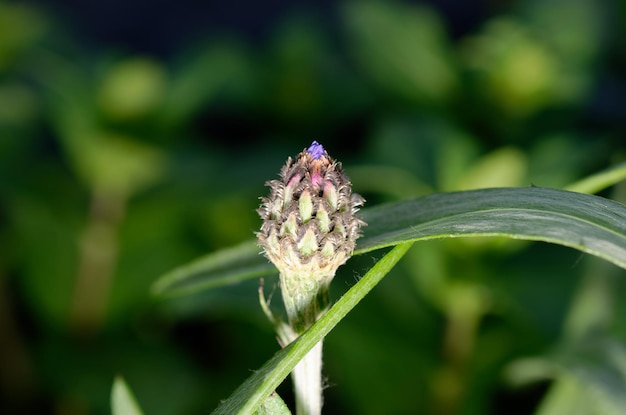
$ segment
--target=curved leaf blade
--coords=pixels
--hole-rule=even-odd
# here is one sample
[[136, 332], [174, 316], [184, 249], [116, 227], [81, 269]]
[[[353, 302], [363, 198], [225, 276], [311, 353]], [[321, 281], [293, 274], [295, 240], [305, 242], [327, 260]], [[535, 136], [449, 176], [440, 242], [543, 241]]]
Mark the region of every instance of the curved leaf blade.
[[237, 390], [214, 411], [212, 415], [230, 415], [234, 414], [243, 415], [253, 414], [264, 403], [267, 398], [291, 372], [297, 363], [345, 317], [397, 263], [411, 247], [412, 243], [404, 243], [397, 246], [382, 258], [319, 319], [313, 326], [294, 341], [279, 351], [258, 370], [251, 375]]
[[176, 268], [158, 279], [152, 286], [152, 292], [156, 295], [180, 295], [218, 287], [239, 282], [248, 279], [272, 274], [277, 272], [275, 267], [262, 256], [258, 247], [256, 241], [247, 241], [237, 246], [212, 253], [201, 257], [186, 265]]
[[626, 205], [597, 196], [543, 188], [499, 188], [461, 192], [435, 194], [411, 201], [382, 206], [368, 210], [364, 217], [369, 224], [368, 235], [358, 247], [359, 253], [373, 250], [392, 245], [401, 241], [413, 241], [439, 238], [469, 236], [503, 236], [511, 238], [549, 242], [571, 247], [605, 259], [626, 269]]
[[[527, 188], [498, 188], [434, 194], [419, 198], [362, 210], [363, 219], [368, 223], [363, 236], [358, 242], [355, 255], [409, 241], [468, 236], [498, 236], [555, 243], [574, 248], [605, 259], [626, 269], [626, 205], [597, 196], [552, 189], [531, 187]], [[161, 278], [153, 285], [156, 294], [177, 294], [193, 292], [247, 279], [275, 273], [275, 268], [261, 255], [253, 240], [239, 247], [209, 255], [189, 265], [175, 270]]]

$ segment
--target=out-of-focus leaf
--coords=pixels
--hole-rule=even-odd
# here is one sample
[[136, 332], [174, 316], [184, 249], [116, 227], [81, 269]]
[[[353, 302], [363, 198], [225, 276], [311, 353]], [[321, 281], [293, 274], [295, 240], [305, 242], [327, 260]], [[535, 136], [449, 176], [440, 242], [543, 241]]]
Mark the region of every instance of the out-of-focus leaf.
[[187, 57], [185, 65], [180, 67], [174, 74], [166, 95], [159, 122], [166, 128], [178, 128], [186, 122], [204, 106], [209, 104], [217, 97], [247, 96], [256, 92], [256, 75], [247, 52], [241, 45], [235, 42], [225, 40], [218, 44], [200, 48], [192, 55]]
[[596, 174], [591, 175], [566, 187], [566, 190], [575, 192], [594, 193], [599, 191], [621, 181], [626, 180], [626, 163], [621, 163]]
[[471, 37], [465, 44], [464, 55], [470, 68], [476, 70], [480, 74], [476, 78], [478, 89], [508, 114], [517, 117], [523, 117], [553, 104], [579, 104], [593, 83], [593, 63], [601, 49], [602, 27], [604, 27], [602, 6], [591, 0], [567, 1], [557, 0], [549, 2], [529, 2], [523, 5], [524, 12], [517, 17], [497, 17], [488, 21], [482, 33]]
[[367, 73], [384, 88], [408, 100], [441, 103], [447, 99], [457, 86], [458, 80], [446, 42], [446, 36], [443, 26], [435, 13], [430, 10], [396, 2], [350, 2], [345, 11], [346, 21], [352, 43], [352, 47]]
[[[137, 135], [103, 127], [92, 101], [89, 79], [83, 71], [56, 57], [51, 57], [44, 61], [50, 73], [42, 71], [37, 74], [48, 90], [49, 109], [52, 114], [53, 123], [64, 151], [77, 176], [92, 190], [118, 195], [128, 196], [153, 183], [162, 175], [166, 162], [165, 154], [158, 148], [140, 139]], [[124, 100], [118, 96], [114, 100]], [[121, 89], [118, 85], [112, 89]]]
[[204, 289], [215, 288], [248, 279], [271, 274], [277, 272], [275, 267], [262, 256], [256, 241], [249, 241], [238, 246], [206, 255], [184, 266], [177, 268], [161, 277], [152, 287], [152, 292], [158, 295], [168, 294], [179, 294], [192, 293]]
[[14, 83], [8, 83], [0, 84], [0, 126], [7, 124], [13, 126], [19, 125], [23, 123], [31, 122], [40, 108], [40, 104], [37, 100], [35, 93], [26, 86], [16, 82]]
[[[435, 115], [425, 115], [417, 116], [412, 114], [408, 116], [398, 116], [388, 117], [378, 122], [373, 131], [368, 150], [368, 156], [374, 163], [391, 166], [405, 170], [427, 185], [435, 189], [421, 194], [405, 193], [398, 200], [421, 196], [437, 191], [450, 191], [461, 190], [457, 185], [467, 174], [468, 170], [481, 154], [481, 150], [472, 136], [462, 129]], [[393, 187], [397, 185], [398, 178], [391, 175], [388, 186]], [[356, 186], [364, 184], [352, 176], [352, 168], [348, 172]]]
[[144, 415], [123, 378], [119, 377], [116, 377], [113, 386], [111, 396], [112, 415]]
[[554, 51], [565, 58], [570, 65], [576, 66], [575, 70], [580, 70], [581, 66], [588, 65], [599, 52], [598, 43], [602, 40], [603, 16], [603, 10], [602, 5], [592, 0], [577, 0], [573, 2], [566, 0], [558, 0], [549, 2], [530, 2], [525, 5], [527, 21], [532, 29], [543, 34], [542, 39], [548, 43]]
[[[66, 324], [71, 302], [77, 257], [76, 234], [71, 221], [76, 220], [72, 211], [66, 218], [61, 215], [44, 199], [18, 198], [6, 204], [15, 234], [12, 244], [19, 247], [18, 259], [22, 265], [22, 277], [20, 281], [24, 290], [23, 294], [31, 306], [31, 313], [52, 326], [62, 327]], [[55, 185], [65, 183], [49, 178], [49, 183]]]
[[559, 61], [541, 41], [533, 36], [525, 26], [516, 20], [505, 18], [498, 18], [489, 22], [483, 33], [467, 40], [464, 52], [469, 67], [477, 72], [477, 89], [481, 91], [507, 114], [519, 117], [525, 116], [543, 107], [556, 99], [556, 87], [558, 76]]
[[135, 58], [116, 63], [108, 72], [101, 83], [98, 96], [98, 101], [103, 112], [114, 119], [125, 120], [145, 116], [156, 108], [161, 102], [164, 96], [166, 83], [165, 71], [158, 62], [145, 58]]
[[525, 155], [521, 150], [511, 147], [502, 147], [486, 155], [474, 163], [469, 170], [465, 172], [458, 185], [458, 190], [466, 190], [482, 188], [517, 186], [521, 185], [527, 173], [527, 160]]
[[548, 2], [530, 2], [523, 5], [526, 10], [525, 16], [528, 27], [535, 36], [539, 35], [542, 41], [559, 61], [558, 74], [553, 87], [555, 95], [558, 99], [573, 103], [579, 102], [591, 86], [594, 79], [592, 67], [602, 50], [601, 44], [606, 24], [605, 10], [602, 4], [591, 0], [557, 0]]
[[[395, 203], [364, 210], [362, 217], [368, 223], [363, 236], [358, 242], [355, 255], [397, 244], [401, 242], [469, 236], [501, 236], [519, 239], [549, 242], [571, 247], [607, 260], [626, 269], [626, 206], [617, 202], [596, 196], [551, 189], [534, 188], [502, 188], [435, 194], [412, 200]], [[187, 266], [175, 270], [159, 279], [155, 285], [155, 292], [159, 294], [187, 293], [208, 287], [215, 287], [226, 283], [276, 272], [258, 252], [252, 241], [240, 247], [229, 251], [212, 254]]]
[[[564, 376], [560, 377], [539, 410], [538, 415], [582, 414], [615, 415], [622, 414], [626, 405], [626, 349], [622, 343], [609, 337], [595, 335], [591, 338], [585, 339], [570, 346], [562, 355], [556, 357], [563, 369]], [[586, 412], [581, 412], [584, 407]]]
[[396, 264], [403, 256], [412, 244], [406, 243], [397, 246], [379, 261], [347, 292], [308, 330], [292, 343], [278, 352], [258, 370], [253, 374], [226, 400], [213, 412], [214, 415], [253, 414], [272, 392], [288, 375], [299, 361], [341, 321], [371, 290]]
[[151, 184], [159, 178], [163, 172], [165, 164], [165, 155], [158, 149], [126, 135], [93, 131], [92, 133], [73, 138], [65, 141], [70, 155], [80, 177], [92, 188], [115, 194], [130, 195]]
[[535, 415], [594, 415], [593, 406], [589, 399], [589, 396], [585, 394], [584, 388], [577, 379], [570, 375], [562, 375], [544, 399], [541, 404]]
[[16, 3], [2, 2], [0, 5], [0, 73], [12, 64], [19, 54], [32, 47], [34, 43], [40, 39], [45, 32], [47, 24], [45, 17], [36, 9], [28, 5]]
[[588, 271], [579, 284], [577, 292], [571, 301], [571, 305], [567, 318], [564, 323], [564, 336], [569, 339], [581, 338], [591, 332], [596, 332], [604, 330], [609, 326], [613, 320], [617, 320], [615, 309], [615, 304], [619, 297], [620, 291], [616, 283], [619, 281], [613, 274], [617, 272], [621, 273], [621, 270], [611, 269], [609, 264], [601, 261], [588, 261]]
[[371, 192], [389, 195], [395, 198], [405, 197], [408, 195], [421, 196], [431, 192], [429, 187], [407, 171], [399, 168], [384, 166], [367, 165], [369, 166], [354, 166], [350, 167], [350, 177], [353, 182], [358, 184], [358, 190], [355, 186], [355, 190], [360, 193]]
[[[602, 188], [593, 191], [582, 189], [574, 189], [566, 186], [580, 179], [582, 166], [597, 162], [605, 163], [594, 157], [604, 152], [601, 148], [604, 144], [599, 140], [590, 139], [574, 132], [562, 132], [550, 133], [538, 137], [534, 145], [527, 152], [529, 167], [529, 178], [534, 185], [545, 187], [556, 188], [593, 194]], [[616, 181], [611, 183], [607, 183], [607, 187], [618, 182]]]

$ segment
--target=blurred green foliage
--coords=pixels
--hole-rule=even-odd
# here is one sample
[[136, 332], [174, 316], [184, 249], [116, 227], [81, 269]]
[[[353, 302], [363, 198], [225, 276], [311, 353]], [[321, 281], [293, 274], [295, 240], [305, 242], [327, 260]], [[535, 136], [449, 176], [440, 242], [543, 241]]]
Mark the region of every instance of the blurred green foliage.
[[[278, 348], [258, 303], [255, 281], [177, 301], [157, 302], [150, 297], [149, 285], [161, 274], [204, 253], [249, 239], [260, 223], [255, 212], [265, 181], [275, 177], [284, 160], [317, 139], [344, 164], [356, 190], [366, 196], [369, 205], [442, 191], [498, 186], [562, 186], [626, 158], [626, 53], [625, 8], [589, 0], [516, 2], [507, 9], [495, 9], [469, 34], [453, 38], [444, 18], [432, 7], [404, 2], [338, 2], [335, 31], [319, 15], [289, 15], [262, 46], [231, 37], [199, 39], [170, 61], [111, 50], [91, 50], [43, 8], [0, 0], [0, 368], [0, 413], [106, 414], [114, 376], [122, 373], [146, 414], [193, 414], [212, 409]], [[623, 362], [626, 308], [618, 299], [625, 288], [624, 271], [564, 248], [493, 239], [419, 243], [401, 264], [327, 339], [325, 352], [326, 414], [447, 414], [532, 413], [546, 395], [541, 414], [569, 413], [565, 404], [584, 395], [586, 376], [598, 376], [613, 358]], [[342, 268], [333, 287], [335, 298], [373, 263], [371, 257], [358, 257]], [[599, 356], [608, 356], [603, 364], [580, 369], [579, 356]], [[577, 342], [599, 331], [606, 340], [600, 346]], [[620, 184], [604, 194], [625, 202], [626, 188]], [[551, 384], [556, 372], [570, 377]], [[280, 395], [289, 397], [289, 384]]]

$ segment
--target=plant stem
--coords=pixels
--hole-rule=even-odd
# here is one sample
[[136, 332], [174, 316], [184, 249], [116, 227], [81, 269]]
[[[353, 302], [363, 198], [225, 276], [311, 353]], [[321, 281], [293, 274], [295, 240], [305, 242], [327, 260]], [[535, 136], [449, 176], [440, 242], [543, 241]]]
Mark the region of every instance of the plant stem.
[[126, 203], [126, 198], [104, 191], [97, 191], [92, 195], [88, 221], [79, 242], [79, 260], [76, 281], [70, 315], [70, 324], [74, 332], [84, 335], [92, 335], [100, 329], [105, 316], [106, 306], [114, 275], [117, 259], [119, 227], [124, 218]]
[[[281, 275], [281, 288], [291, 330], [288, 338], [285, 343], [290, 343], [312, 326], [326, 311], [328, 303], [328, 287], [326, 283], [319, 285], [309, 283], [314, 280], [311, 276], [291, 275]], [[319, 341], [296, 366], [292, 373], [297, 415], [320, 415], [322, 404], [322, 353], [323, 341]]]
[[[282, 322], [271, 311], [263, 293], [263, 279], [259, 287], [259, 298], [262, 309], [275, 328], [282, 347], [294, 341], [305, 331], [317, 321], [324, 313], [320, 311], [320, 303], [327, 304], [328, 296], [327, 286], [318, 295], [314, 295], [307, 301], [301, 304], [293, 297], [284, 294], [283, 299], [290, 321], [289, 325]], [[292, 376], [296, 406], [296, 415], [321, 415], [322, 400], [322, 378], [321, 374], [323, 338], [307, 353], [293, 369]]]
[[320, 415], [322, 404], [322, 379], [321, 375], [322, 359], [322, 351], [323, 339], [313, 347], [301, 361], [297, 364], [292, 373], [296, 403], [296, 415]]

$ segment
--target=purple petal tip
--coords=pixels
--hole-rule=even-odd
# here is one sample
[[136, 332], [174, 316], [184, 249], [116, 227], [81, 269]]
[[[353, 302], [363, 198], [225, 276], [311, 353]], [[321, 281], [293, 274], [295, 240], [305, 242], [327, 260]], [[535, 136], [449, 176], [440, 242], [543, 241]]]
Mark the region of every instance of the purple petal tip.
[[326, 155], [326, 152], [322, 145], [317, 142], [318, 141], [313, 141], [311, 145], [308, 149], [307, 152], [316, 160], [321, 158], [321, 157]]

